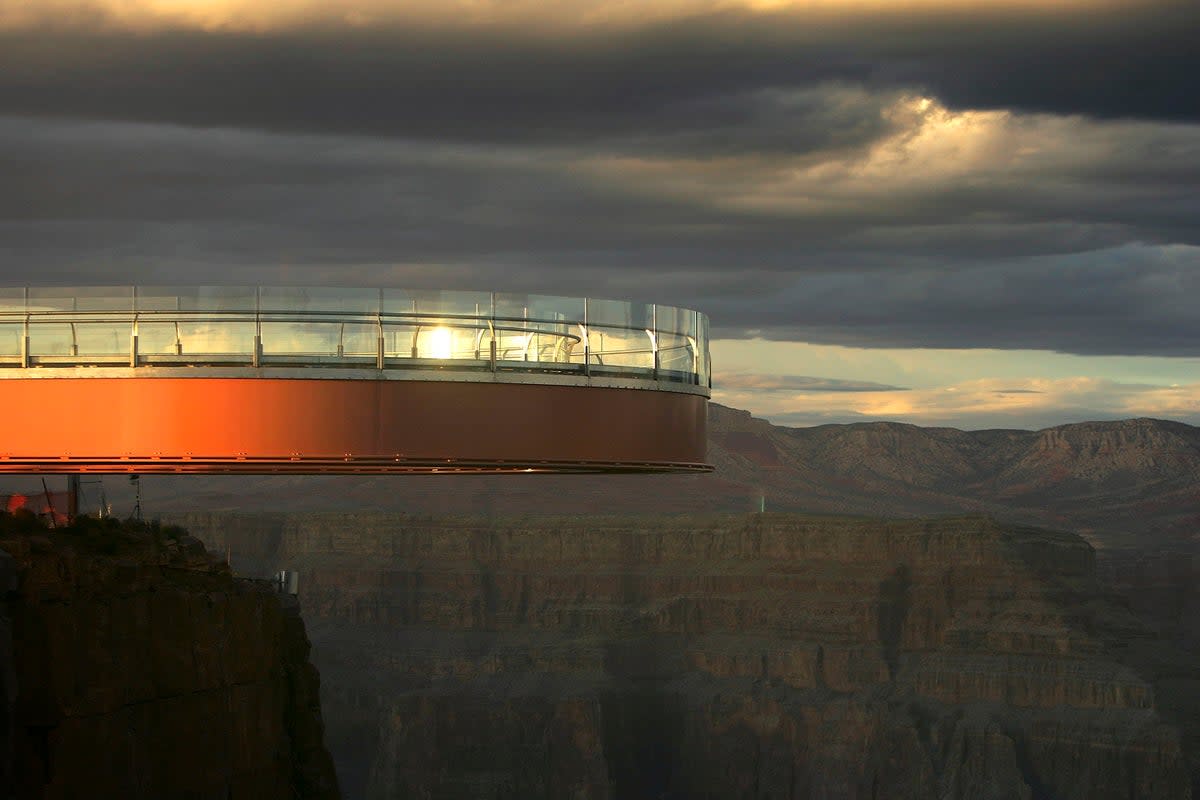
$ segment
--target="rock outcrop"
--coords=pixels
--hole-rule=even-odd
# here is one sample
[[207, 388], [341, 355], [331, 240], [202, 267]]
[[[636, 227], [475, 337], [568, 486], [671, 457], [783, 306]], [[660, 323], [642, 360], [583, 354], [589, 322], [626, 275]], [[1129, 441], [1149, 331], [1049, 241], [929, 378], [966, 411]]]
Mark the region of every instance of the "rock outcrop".
[[92, 521], [59, 531], [47, 531], [30, 520], [0, 519], [0, 760], [0, 796], [19, 798], [257, 798], [336, 798], [338, 794], [332, 763], [323, 742], [318, 675], [309, 660], [309, 642], [294, 599], [283, 598], [267, 585], [232, 578], [226, 565], [210, 557], [200, 541], [175, 530]]
[[259, 538], [249, 516], [195, 515], [185, 520], [212, 544], [271, 568], [299, 569], [301, 598], [324, 682], [330, 742], [348, 796], [388, 797], [763, 798], [1189, 798], [1197, 781], [1200, 680], [1194, 658], [1097, 583], [1094, 549], [1078, 536], [1001, 524], [979, 517], [899, 521], [764, 515], [623, 519], [426, 520], [387, 514], [311, 514], [267, 518]]

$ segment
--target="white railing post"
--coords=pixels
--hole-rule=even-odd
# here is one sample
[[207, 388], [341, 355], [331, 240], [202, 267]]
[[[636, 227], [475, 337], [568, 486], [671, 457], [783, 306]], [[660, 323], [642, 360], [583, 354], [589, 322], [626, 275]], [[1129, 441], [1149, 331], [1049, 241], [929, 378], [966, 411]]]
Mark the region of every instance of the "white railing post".
[[651, 330], [647, 331], [651, 342], [653, 361], [653, 377], [657, 381], [659, 377], [660, 359], [657, 340], [658, 331], [657, 326], [657, 304], [652, 304], [651, 308], [652, 312], [651, 325]]
[[584, 375], [590, 377], [590, 341], [589, 320], [589, 306], [588, 299], [585, 297], [583, 301], [583, 321], [582, 330], [584, 342]]
[[256, 303], [255, 314], [255, 330], [252, 359], [252, 366], [256, 368], [261, 366], [262, 348], [261, 313], [261, 287], [255, 286], [255, 299]]
[[[132, 324], [130, 346], [130, 358], [129, 365], [132, 369], [138, 366], [138, 340], [139, 336], [138, 319], [137, 286], [131, 287], [132, 315]], [[74, 341], [75, 326], [72, 324], [73, 345], [73, 349], [77, 350], [77, 342]]]
[[489, 361], [490, 371], [494, 373], [497, 371], [498, 346], [496, 338], [496, 294], [493, 290], [490, 294], [490, 303], [489, 330], [490, 337], [489, 356]]
[[377, 369], [382, 370], [385, 368], [385, 355], [386, 357], [384, 330], [382, 317], [384, 293], [382, 286], [379, 290], [379, 294], [377, 310], [377, 342], [376, 365]]

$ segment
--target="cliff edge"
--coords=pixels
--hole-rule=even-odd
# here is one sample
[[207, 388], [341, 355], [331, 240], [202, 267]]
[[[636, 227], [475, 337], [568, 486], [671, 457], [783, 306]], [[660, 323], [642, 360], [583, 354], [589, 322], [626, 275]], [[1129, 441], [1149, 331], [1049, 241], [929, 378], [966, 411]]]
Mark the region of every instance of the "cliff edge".
[[338, 790], [331, 759], [324, 745], [317, 670], [309, 663], [310, 645], [295, 602], [263, 584], [233, 578], [226, 564], [214, 560], [199, 541], [177, 529], [112, 521], [83, 520], [67, 529], [47, 530], [31, 517], [0, 515], [0, 798], [120, 797], [125, 798], [337, 798]]

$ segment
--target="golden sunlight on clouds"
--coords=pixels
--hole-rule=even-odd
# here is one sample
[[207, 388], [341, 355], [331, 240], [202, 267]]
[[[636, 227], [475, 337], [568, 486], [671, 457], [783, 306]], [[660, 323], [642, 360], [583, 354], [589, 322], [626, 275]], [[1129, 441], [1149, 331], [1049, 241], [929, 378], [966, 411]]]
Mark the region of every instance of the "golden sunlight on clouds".
[[[954, 186], [1005, 188], [1051, 174], [1094, 171], [1130, 152], [1149, 131], [1147, 122], [1095, 121], [1077, 117], [997, 111], [952, 111], [930, 97], [901, 96], [881, 111], [891, 130], [867, 147], [790, 155], [737, 155], [704, 158], [600, 156], [581, 161], [576, 170], [598, 183], [611, 183], [682, 201], [705, 204], [727, 211], [798, 214], [836, 213], [847, 208], [863, 209], [875, 204], [895, 208], [897, 198], [941, 193]], [[829, 87], [830, 103], [838, 102], [838, 93], [854, 93], [855, 89]], [[1163, 146], [1182, 146], [1171, 133]]]
[[946, 386], [910, 390], [856, 391], [852, 392], [806, 391], [766, 393], [741, 389], [735, 380], [714, 391], [714, 401], [740, 408], [749, 408], [758, 416], [787, 420], [891, 420], [923, 425], [952, 425], [973, 428], [973, 420], [1009, 419], [1014, 427], [1026, 427], [1022, 420], [1042, 420], [1064, 411], [1087, 410], [1090, 414], [1111, 417], [1195, 418], [1200, 412], [1200, 383], [1166, 386], [1123, 383], [1088, 377], [1070, 377], [1057, 379], [1031, 378], [1020, 380], [990, 378], [962, 382]]
[[1021, 10], [1029, 13], [1059, 9], [1111, 7], [1119, 5], [1116, 0], [908, 0], [902, 6], [890, 0], [626, 0], [569, 0], [548, 3], [535, 0], [352, 0], [334, 3], [307, 0], [122, 0], [8, 0], [0, 5], [0, 30], [47, 25], [83, 25], [142, 30], [168, 28], [259, 31], [315, 25], [357, 27], [394, 23], [446, 25], [505, 25], [561, 28], [602, 26], [629, 27], [729, 10], [804, 16], [889, 15], [927, 11]]
[[830, 421], [887, 420], [967, 428], [996, 427], [1034, 428], [1083, 419], [1143, 417], [1147, 416], [1200, 422], [1200, 359], [1115, 356], [1080, 356], [1044, 351], [883, 349], [775, 341], [714, 339], [711, 348], [718, 368], [713, 400], [787, 424], [806, 425]]
[[1005, 9], [1026, 10], [1032, 12], [1059, 9], [1114, 7], [1119, 5], [1120, 0], [906, 0], [903, 4], [892, 0], [741, 0], [741, 2], [731, 2], [725, 5], [747, 8], [754, 11], [767, 12], [839, 12], [849, 10], [860, 12], [886, 13], [937, 10], [983, 10]]

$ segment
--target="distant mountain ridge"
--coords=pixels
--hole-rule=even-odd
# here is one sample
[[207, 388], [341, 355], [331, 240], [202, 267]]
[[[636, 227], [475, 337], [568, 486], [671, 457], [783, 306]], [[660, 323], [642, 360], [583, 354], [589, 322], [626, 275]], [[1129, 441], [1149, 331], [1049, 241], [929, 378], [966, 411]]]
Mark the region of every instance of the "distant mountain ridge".
[[713, 475], [571, 476], [144, 478], [144, 502], [150, 512], [205, 510], [363, 510], [402, 511], [422, 515], [458, 515], [623, 514], [749, 511], [764, 505], [767, 510], [895, 517], [984, 512], [1001, 519], [1079, 531], [1097, 543], [1118, 545], [1144, 538], [1200, 546], [1200, 428], [1172, 421], [1145, 419], [1069, 424], [1037, 431], [928, 428], [891, 421], [790, 428], [776, 425], [740, 410], [709, 404], [709, 459], [717, 467]]
[[789, 429], [752, 417], [749, 413], [712, 404], [710, 416], [710, 457], [724, 476], [760, 481], [768, 497], [785, 506], [801, 503], [831, 511], [908, 515], [970, 510], [1080, 530], [1111, 533], [1150, 531], [1189, 538], [1200, 530], [1200, 428], [1177, 422], [1143, 418], [1109, 422], [1082, 422], [1033, 431], [1011, 430], [963, 431], [951, 428], [925, 428], [904, 423], [876, 422]]

